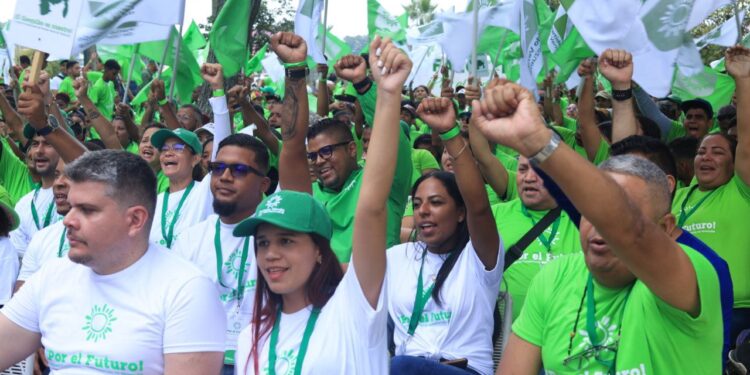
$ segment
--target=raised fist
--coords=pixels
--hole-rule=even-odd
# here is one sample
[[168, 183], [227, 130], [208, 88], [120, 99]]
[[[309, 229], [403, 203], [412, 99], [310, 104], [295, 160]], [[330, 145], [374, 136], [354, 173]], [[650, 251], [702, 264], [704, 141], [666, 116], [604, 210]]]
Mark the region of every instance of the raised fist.
[[296, 63], [305, 61], [307, 56], [307, 48], [305, 40], [301, 37], [291, 32], [279, 32], [270, 37], [270, 45], [272, 49], [281, 60], [285, 63]]

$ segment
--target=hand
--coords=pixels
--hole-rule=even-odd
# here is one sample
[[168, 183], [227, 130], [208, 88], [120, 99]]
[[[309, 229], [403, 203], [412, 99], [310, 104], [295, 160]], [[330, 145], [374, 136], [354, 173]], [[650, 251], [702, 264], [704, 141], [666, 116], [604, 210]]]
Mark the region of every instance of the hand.
[[307, 56], [307, 48], [305, 40], [301, 37], [291, 32], [279, 32], [270, 37], [270, 45], [272, 49], [281, 60], [285, 63], [296, 63], [305, 61]]
[[441, 89], [441, 97], [452, 99], [454, 96], [454, 91], [452, 87], [450, 85], [450, 81], [448, 81], [448, 86], [444, 85]]
[[117, 116], [132, 120], [133, 114], [131, 107], [129, 105], [122, 103], [120, 103], [116, 105], [116, 114]]
[[596, 70], [596, 59], [592, 58], [588, 58], [581, 61], [577, 70], [579, 76], [583, 78], [592, 76]]
[[250, 104], [247, 98], [249, 90], [246, 86], [242, 85], [236, 85], [227, 91], [228, 108], [232, 109], [239, 105], [246, 107]]
[[370, 45], [369, 57], [373, 78], [378, 84], [378, 89], [388, 93], [400, 95], [404, 84], [410, 73], [412, 68], [412, 62], [405, 53], [393, 45], [390, 38], [381, 39], [380, 37], [376, 37]]
[[24, 84], [24, 92], [18, 96], [17, 109], [18, 113], [26, 118], [33, 127], [37, 129], [41, 129], [47, 125], [48, 116], [44, 99], [44, 95], [39, 85], [26, 82]]
[[626, 90], [631, 88], [631, 83], [633, 72], [632, 54], [624, 50], [606, 49], [599, 58], [599, 70], [603, 76], [609, 80], [612, 84], [613, 89], [618, 90]]
[[150, 88], [151, 92], [159, 103], [161, 101], [165, 99], [166, 99], [164, 81], [159, 79], [154, 79], [151, 84]]
[[467, 82], [465, 89], [465, 94], [467, 103], [471, 103], [474, 100], [479, 100], [481, 97], [481, 81], [478, 79], [473, 78], [475, 77], [469, 76]]
[[89, 99], [87, 94], [88, 90], [89, 82], [85, 77], [79, 77], [75, 79], [73, 86], [75, 90], [76, 97], [80, 100], [85, 100]]
[[744, 80], [750, 78], [750, 49], [743, 46], [737, 46], [727, 49], [725, 55], [725, 64], [727, 72], [737, 81], [740, 80]]
[[345, 55], [334, 65], [335, 73], [340, 78], [354, 83], [358, 83], [366, 78], [366, 63], [363, 57], [356, 55]]
[[204, 63], [201, 68], [201, 76], [205, 82], [209, 84], [212, 90], [224, 90], [224, 81], [222, 67], [220, 64], [214, 63]]
[[456, 114], [450, 99], [443, 97], [441, 98], [426, 98], [422, 100], [417, 110], [417, 114], [431, 129], [441, 133], [447, 132], [456, 126]]
[[550, 130], [546, 128], [542, 121], [540, 112], [533, 96], [528, 90], [514, 83], [498, 81], [489, 84], [483, 100], [473, 102], [472, 120], [476, 119], [476, 125], [488, 140], [508, 146], [513, 148], [523, 155], [528, 157], [537, 153], [548, 143], [551, 136]]
[[328, 73], [328, 71], [329, 69], [327, 64], [317, 64], [316, 67], [316, 71], [323, 77], [325, 77]]

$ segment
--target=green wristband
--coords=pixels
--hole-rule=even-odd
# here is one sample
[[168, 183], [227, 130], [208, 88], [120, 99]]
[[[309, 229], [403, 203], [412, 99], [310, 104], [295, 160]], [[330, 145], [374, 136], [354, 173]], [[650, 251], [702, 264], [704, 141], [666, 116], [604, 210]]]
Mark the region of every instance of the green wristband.
[[458, 126], [454, 126], [453, 128], [448, 131], [444, 133], [440, 133], [439, 135], [440, 137], [443, 141], [447, 141], [453, 138], [454, 138], [460, 134], [460, 129]]
[[168, 103], [168, 99], [166, 98], [157, 102], [161, 106], [163, 106], [167, 104]]
[[213, 90], [213, 97], [218, 97], [225, 96], [225, 91], [222, 89], [215, 89], [217, 90]]
[[301, 62], [289, 63], [284, 63], [283, 65], [285, 69], [296, 68], [302, 67], [306, 67], [307, 66], [307, 62], [305, 61], [299, 61]]

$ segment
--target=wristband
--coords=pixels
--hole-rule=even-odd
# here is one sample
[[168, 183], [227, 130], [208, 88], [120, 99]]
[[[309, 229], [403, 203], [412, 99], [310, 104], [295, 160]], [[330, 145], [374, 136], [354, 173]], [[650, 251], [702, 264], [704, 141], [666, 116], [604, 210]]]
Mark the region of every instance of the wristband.
[[225, 93], [223, 89], [215, 89], [217, 90], [213, 90], [213, 97], [218, 97], [225, 96]]
[[167, 104], [168, 103], [168, 99], [166, 97], [165, 99], [159, 100], [158, 103], [160, 106], [163, 106]]
[[622, 101], [627, 100], [632, 98], [632, 88], [628, 88], [630, 89], [622, 90], [617, 90], [613, 89], [612, 92], [612, 99], [616, 100], [617, 101]]
[[439, 135], [442, 141], [447, 141], [451, 139], [454, 138], [460, 134], [460, 129], [458, 126], [454, 126], [454, 127], [447, 131], [448, 132], [440, 133]]
[[366, 91], [365, 89], [369, 87], [371, 85], [371, 81], [368, 76], [363, 79], [363, 80], [358, 83], [353, 83], [353, 86], [356, 91], [361, 95], [362, 95], [367, 92]]
[[302, 67], [306, 67], [307, 65], [306, 61], [299, 61], [301, 62], [288, 63], [284, 63], [283, 65], [285, 69], [296, 68]]
[[285, 70], [285, 74], [286, 78], [293, 79], [305, 79], [309, 72], [309, 70], [306, 66], [304, 69], [294, 68], [288, 68]]

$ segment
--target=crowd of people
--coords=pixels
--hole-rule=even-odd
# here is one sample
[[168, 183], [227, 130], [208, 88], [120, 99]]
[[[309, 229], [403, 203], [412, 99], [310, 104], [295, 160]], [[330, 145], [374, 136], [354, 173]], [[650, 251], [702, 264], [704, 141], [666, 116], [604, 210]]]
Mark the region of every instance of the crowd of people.
[[[750, 238], [742, 218], [750, 218], [750, 49], [739, 46], [726, 50], [726, 69], [737, 85], [733, 102], [716, 109], [705, 99], [652, 98], [633, 81], [633, 58], [628, 51], [611, 49], [579, 64], [580, 87], [560, 87], [549, 74], [535, 93], [495, 75], [484, 84], [476, 77], [455, 85], [444, 70], [439, 97], [431, 94], [440, 72], [429, 83], [413, 88], [406, 84], [413, 66], [408, 56], [387, 38], [376, 37], [365, 54], [343, 56], [332, 68], [319, 65], [317, 82], [309, 78], [306, 41], [291, 32], [273, 34], [269, 45], [286, 68], [283, 95], [243, 77], [228, 88], [221, 64], [205, 63], [200, 72], [211, 93], [208, 114], [196, 102], [179, 105], [169, 99], [152, 63], [143, 74], [151, 85], [147, 102], [130, 108], [117, 61], [64, 62], [60, 77], [43, 72], [33, 83], [26, 58], [0, 99], [0, 369], [11, 367], [32, 355], [40, 373], [193, 374], [718, 374], [743, 369], [750, 330]], [[612, 85], [604, 90], [597, 72]], [[311, 107], [309, 91], [318, 101]]]

